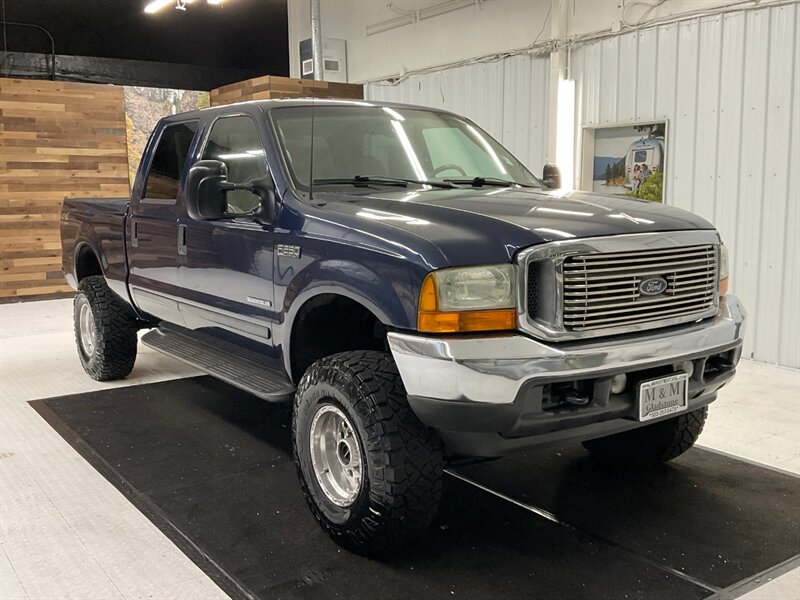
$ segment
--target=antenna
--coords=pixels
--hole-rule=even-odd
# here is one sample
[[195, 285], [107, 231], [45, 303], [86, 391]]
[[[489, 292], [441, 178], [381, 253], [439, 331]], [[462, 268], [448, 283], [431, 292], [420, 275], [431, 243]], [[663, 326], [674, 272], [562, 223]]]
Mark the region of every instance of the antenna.
[[310, 155], [309, 178], [309, 200], [313, 200], [313, 188], [314, 180], [313, 176], [314, 160], [314, 148], [315, 144], [314, 131], [314, 117], [315, 99], [311, 98], [311, 138]]

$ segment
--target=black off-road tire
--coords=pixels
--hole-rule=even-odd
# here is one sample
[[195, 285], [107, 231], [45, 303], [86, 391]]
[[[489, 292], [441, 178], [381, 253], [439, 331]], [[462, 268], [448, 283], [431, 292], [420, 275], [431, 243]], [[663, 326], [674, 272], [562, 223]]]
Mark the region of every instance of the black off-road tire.
[[[81, 364], [88, 375], [98, 381], [106, 381], [124, 378], [133, 370], [137, 352], [139, 322], [131, 307], [115, 294], [107, 285], [103, 276], [90, 276], [81, 280], [74, 301], [74, 324], [76, 343]], [[82, 344], [80, 318], [81, 308], [84, 303], [88, 304], [95, 330], [94, 344], [91, 352], [87, 352]]]
[[[325, 532], [342, 547], [363, 555], [380, 555], [405, 544], [424, 533], [435, 516], [441, 498], [443, 470], [443, 445], [437, 433], [423, 425], [409, 406], [402, 380], [390, 355], [373, 351], [351, 351], [333, 355], [315, 362], [305, 373], [296, 392], [293, 417], [293, 442], [294, 456], [303, 492], [311, 510]], [[350, 506], [338, 506], [327, 497], [315, 474], [311, 456], [311, 425], [318, 410], [327, 405], [332, 405], [345, 413], [354, 426], [362, 454], [363, 474], [358, 494]]]
[[669, 461], [681, 455], [692, 447], [703, 430], [708, 410], [706, 406], [701, 408], [663, 421], [606, 437], [585, 441], [582, 445], [597, 458], [616, 466], [646, 466]]

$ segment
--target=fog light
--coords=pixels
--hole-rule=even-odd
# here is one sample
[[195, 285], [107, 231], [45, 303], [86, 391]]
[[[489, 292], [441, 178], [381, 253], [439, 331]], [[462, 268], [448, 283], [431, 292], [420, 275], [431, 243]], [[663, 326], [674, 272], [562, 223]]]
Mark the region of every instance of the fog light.
[[613, 377], [611, 381], [611, 392], [614, 394], [618, 394], [622, 393], [625, 389], [627, 384], [627, 378], [626, 374], [618, 374]]
[[673, 366], [676, 371], [682, 371], [686, 372], [689, 378], [691, 378], [693, 374], [694, 370], [694, 365], [693, 361], [683, 361], [685, 362], [678, 363]]

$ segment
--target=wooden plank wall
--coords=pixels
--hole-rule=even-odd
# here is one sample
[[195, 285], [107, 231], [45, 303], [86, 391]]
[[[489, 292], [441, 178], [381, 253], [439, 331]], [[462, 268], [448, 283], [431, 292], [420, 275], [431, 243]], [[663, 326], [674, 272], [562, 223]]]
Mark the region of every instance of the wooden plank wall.
[[128, 173], [123, 88], [116, 86], [53, 81], [0, 78], [0, 301], [16, 297], [37, 296], [70, 291], [64, 282], [61, 269], [59, 217], [64, 197], [108, 197], [129, 195]]
[[274, 76], [263, 76], [213, 89], [210, 93], [211, 106], [215, 106], [250, 100], [266, 100], [270, 99], [311, 97], [326, 98], [363, 99], [363, 85], [289, 78]]

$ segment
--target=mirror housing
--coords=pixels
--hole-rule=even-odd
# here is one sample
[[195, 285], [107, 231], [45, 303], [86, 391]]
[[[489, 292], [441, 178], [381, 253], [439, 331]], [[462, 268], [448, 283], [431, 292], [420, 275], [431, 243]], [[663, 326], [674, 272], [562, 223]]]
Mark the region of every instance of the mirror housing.
[[227, 167], [224, 162], [217, 160], [199, 160], [190, 168], [187, 178], [186, 188], [188, 196], [188, 212], [193, 219], [207, 220], [221, 219], [225, 216], [227, 208], [227, 188]]
[[263, 225], [271, 224], [274, 216], [275, 204], [275, 189], [273, 181], [269, 173], [262, 177], [252, 180], [245, 184], [228, 184], [235, 185], [235, 189], [244, 189], [256, 195], [261, 199], [258, 208], [254, 211], [247, 214], [257, 222]]
[[544, 165], [542, 178], [548, 189], [557, 189], [561, 187], [561, 176], [559, 167], [554, 164], [549, 163]]
[[[239, 184], [227, 182], [227, 167], [224, 162], [217, 160], [199, 160], [191, 167], [188, 174], [186, 187], [189, 198], [189, 213], [192, 218], [203, 220], [216, 220], [248, 217], [263, 225], [271, 224], [274, 215], [275, 199], [274, 185], [269, 174], [246, 183]], [[228, 213], [227, 193], [234, 190], [246, 190], [261, 198], [259, 205], [255, 210], [245, 213]]]

